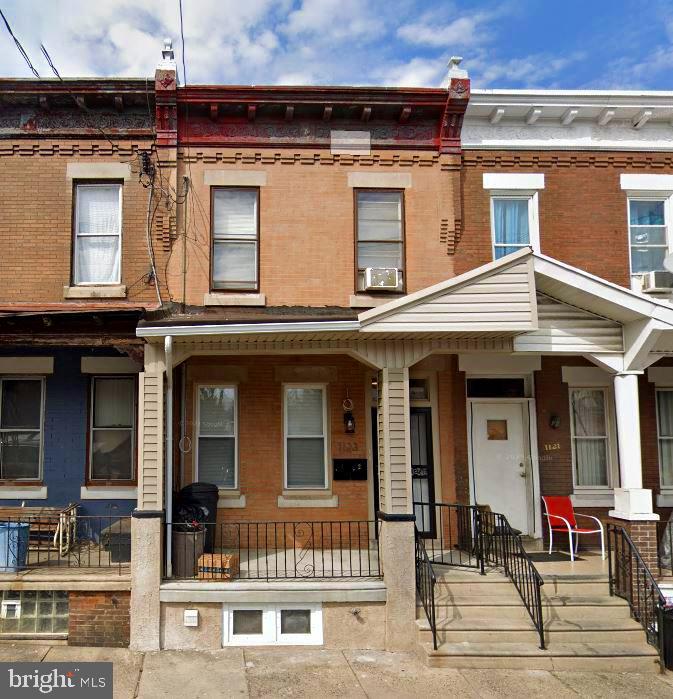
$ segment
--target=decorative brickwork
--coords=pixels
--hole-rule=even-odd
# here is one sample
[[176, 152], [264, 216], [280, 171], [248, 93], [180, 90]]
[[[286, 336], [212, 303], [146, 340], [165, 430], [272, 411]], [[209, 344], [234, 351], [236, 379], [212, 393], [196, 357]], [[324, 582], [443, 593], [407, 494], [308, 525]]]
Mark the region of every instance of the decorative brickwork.
[[68, 644], [74, 646], [88, 646], [127, 647], [129, 643], [130, 625], [130, 593], [122, 591], [102, 592], [81, 592], [70, 591], [69, 596], [69, 621]]

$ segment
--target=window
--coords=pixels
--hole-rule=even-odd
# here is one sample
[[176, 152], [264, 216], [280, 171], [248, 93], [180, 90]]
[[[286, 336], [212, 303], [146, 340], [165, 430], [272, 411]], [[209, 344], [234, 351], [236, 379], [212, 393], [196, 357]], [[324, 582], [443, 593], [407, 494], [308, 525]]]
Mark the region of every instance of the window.
[[398, 270], [398, 280], [397, 291], [404, 291], [404, 253], [403, 192], [386, 190], [356, 190], [357, 287], [358, 290], [365, 290], [366, 286], [365, 272], [366, 268], [393, 268]]
[[196, 462], [197, 480], [214, 484], [221, 488], [232, 489], [237, 488], [237, 419], [236, 390], [235, 386], [198, 386], [197, 427], [198, 425]]
[[41, 454], [43, 411], [43, 379], [27, 378], [3, 378], [0, 382], [0, 478], [6, 480], [41, 480]]
[[659, 271], [664, 270], [663, 262], [669, 251], [667, 231], [668, 221], [668, 200], [662, 198], [656, 199], [628, 198], [628, 214], [631, 272], [634, 275], [652, 271]]
[[38, 634], [67, 634], [69, 619], [69, 600], [67, 591], [12, 591], [6, 590], [1, 593], [0, 612], [0, 634], [25, 634], [31, 636]]
[[662, 486], [673, 486], [673, 389], [667, 390], [657, 390], [657, 414], [659, 457], [660, 481]]
[[326, 416], [326, 390], [324, 386], [285, 386], [284, 393], [286, 488], [306, 489], [315, 488], [322, 489], [327, 487], [327, 476], [326, 467], [327, 463], [325, 426], [327, 421]]
[[131, 376], [117, 376], [113, 377], [91, 377], [91, 402], [89, 458], [89, 479], [93, 481], [130, 481], [134, 480], [135, 444], [135, 378]]
[[601, 388], [576, 388], [570, 390], [572, 455], [575, 475], [575, 485], [581, 487], [609, 487], [610, 483], [608, 421], [606, 414], [606, 390]]
[[121, 208], [122, 186], [118, 184], [76, 185], [75, 197], [76, 201], [74, 257], [74, 284], [119, 284], [121, 280]]
[[537, 217], [537, 194], [532, 195], [500, 195], [491, 197], [491, 221], [494, 255], [494, 259], [498, 259], [515, 252], [525, 247], [531, 246], [535, 250], [539, 250], [539, 240]]
[[239, 604], [224, 606], [224, 645], [319, 645], [323, 643], [322, 624], [322, 610], [320, 604]]
[[259, 190], [243, 188], [213, 188], [212, 225], [213, 248], [212, 255], [212, 288], [218, 290], [256, 290], [258, 285], [258, 231], [259, 225], [258, 210]]

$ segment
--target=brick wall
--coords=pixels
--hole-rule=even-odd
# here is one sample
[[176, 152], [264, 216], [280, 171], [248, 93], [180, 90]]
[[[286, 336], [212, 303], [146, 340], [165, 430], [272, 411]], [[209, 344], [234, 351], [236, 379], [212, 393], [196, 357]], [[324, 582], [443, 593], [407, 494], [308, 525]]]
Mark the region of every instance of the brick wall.
[[640, 153], [616, 153], [532, 151], [466, 151], [463, 156], [462, 182], [464, 231], [455, 256], [455, 270], [457, 274], [491, 261], [490, 193], [483, 189], [482, 176], [484, 172], [532, 172], [545, 174], [545, 188], [539, 192], [539, 216], [541, 251], [545, 254], [624, 286], [629, 286], [629, 262], [626, 193], [620, 189], [619, 177], [623, 172], [656, 173], [670, 170], [673, 160], [670, 154]]
[[69, 596], [69, 619], [68, 644], [72, 646], [90, 646], [125, 647], [129, 645], [130, 623], [130, 593], [122, 591], [102, 592], [88, 592], [70, 591]]

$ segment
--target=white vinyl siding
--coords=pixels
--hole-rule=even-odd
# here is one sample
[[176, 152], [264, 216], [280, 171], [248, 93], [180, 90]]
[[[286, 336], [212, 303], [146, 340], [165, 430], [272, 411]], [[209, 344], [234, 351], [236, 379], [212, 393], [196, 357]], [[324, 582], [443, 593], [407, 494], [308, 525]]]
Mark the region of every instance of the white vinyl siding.
[[228, 385], [198, 385], [197, 390], [197, 402], [196, 477], [198, 481], [210, 483], [224, 489], [236, 489], [238, 484], [237, 453], [237, 391], [235, 386]]
[[656, 390], [658, 441], [660, 483], [662, 487], [673, 487], [673, 389], [660, 389]]
[[609, 420], [606, 407], [606, 390], [602, 388], [571, 388], [569, 392], [570, 396], [570, 404], [572, 455], [575, 487], [606, 488], [610, 487], [610, 461]]
[[257, 289], [258, 251], [258, 216], [259, 192], [256, 188], [213, 188], [213, 236], [212, 285], [214, 289], [253, 290]]
[[122, 184], [80, 184], [75, 187], [75, 224], [73, 280], [75, 284], [119, 284], [121, 280]]
[[327, 489], [327, 435], [326, 428], [327, 422], [326, 389], [325, 385], [286, 385], [284, 389], [284, 439], [285, 461], [285, 487], [289, 489]]

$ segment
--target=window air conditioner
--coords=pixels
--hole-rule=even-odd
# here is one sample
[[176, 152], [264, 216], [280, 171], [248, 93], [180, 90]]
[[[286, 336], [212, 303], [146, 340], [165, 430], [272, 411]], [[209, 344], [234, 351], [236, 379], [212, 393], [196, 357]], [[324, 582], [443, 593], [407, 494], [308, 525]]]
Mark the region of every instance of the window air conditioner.
[[642, 291], [646, 293], [658, 293], [673, 292], [673, 273], [666, 271], [652, 271], [644, 274], [642, 278]]
[[375, 268], [369, 267], [365, 269], [365, 290], [397, 290], [399, 281], [399, 272], [397, 268]]

